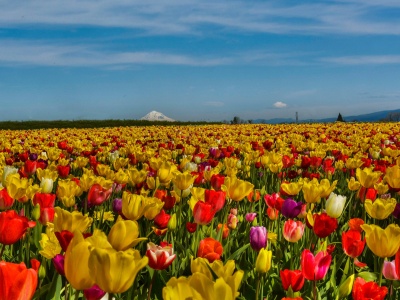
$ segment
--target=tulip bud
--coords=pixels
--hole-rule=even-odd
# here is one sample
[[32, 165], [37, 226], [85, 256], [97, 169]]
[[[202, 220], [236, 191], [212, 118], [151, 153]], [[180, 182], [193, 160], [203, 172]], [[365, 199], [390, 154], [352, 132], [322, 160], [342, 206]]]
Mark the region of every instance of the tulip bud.
[[46, 276], [46, 270], [44, 266], [42, 265], [44, 264], [41, 264], [38, 270], [38, 275], [39, 279], [43, 280]]
[[40, 205], [38, 204], [36, 204], [33, 209], [31, 215], [32, 219], [36, 221], [39, 220], [41, 214], [40, 211]]
[[256, 261], [255, 268], [258, 273], [264, 273], [268, 272], [271, 267], [272, 251], [269, 251], [263, 248], [262, 248], [258, 254]]
[[170, 219], [168, 223], [168, 230], [173, 231], [176, 229], [177, 223], [176, 214], [173, 214]]
[[339, 290], [339, 298], [341, 299], [346, 297], [351, 293], [354, 281], [355, 275], [356, 274], [354, 274], [350, 276], [340, 285]]
[[48, 194], [52, 192], [53, 188], [53, 179], [49, 178], [42, 178], [40, 185], [41, 190], [42, 188], [42, 193], [44, 193]]
[[267, 246], [267, 231], [265, 227], [261, 226], [250, 227], [250, 244], [253, 249], [257, 251], [259, 251]]

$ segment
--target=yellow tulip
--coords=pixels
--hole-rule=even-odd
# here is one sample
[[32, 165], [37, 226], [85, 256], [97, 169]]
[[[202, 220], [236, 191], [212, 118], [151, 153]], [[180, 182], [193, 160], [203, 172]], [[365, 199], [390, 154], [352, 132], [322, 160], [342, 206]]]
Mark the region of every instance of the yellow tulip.
[[201, 295], [201, 299], [208, 300], [222, 299], [227, 300], [234, 300], [233, 292], [230, 286], [225, 282], [223, 278], [219, 278], [214, 282], [202, 273], [194, 273], [189, 279], [189, 285], [197, 292]]
[[147, 171], [142, 169], [140, 171], [135, 168], [131, 168], [127, 170], [127, 174], [129, 179], [129, 183], [132, 185], [136, 185], [141, 183], [145, 181], [147, 176]]
[[348, 186], [349, 190], [354, 191], [356, 191], [360, 189], [361, 185], [358, 181], [356, 181], [354, 177], [351, 177], [351, 179], [346, 181], [348, 181]]
[[400, 167], [397, 165], [396, 165], [392, 167], [388, 167], [386, 170], [386, 174], [384, 177], [384, 181], [388, 183], [388, 185], [392, 188], [396, 188], [396, 189], [400, 188]]
[[381, 173], [379, 172], [374, 172], [372, 168], [365, 168], [361, 170], [360, 168], [357, 168], [356, 172], [356, 176], [361, 185], [366, 188], [372, 188], [374, 185], [379, 179], [381, 175]]
[[394, 256], [398, 250], [400, 246], [400, 227], [395, 224], [391, 224], [384, 229], [376, 225], [363, 224], [361, 227], [365, 232], [366, 234], [365, 236], [367, 245], [372, 252], [379, 257], [386, 258]]
[[82, 290], [90, 288], [96, 283], [93, 272], [89, 268], [89, 259], [92, 247], [105, 248], [113, 248], [107, 241], [107, 238], [104, 233], [96, 229], [91, 237], [85, 239], [80, 231], [74, 231], [74, 236], [69, 245], [65, 254], [65, 260], [64, 265], [65, 275], [72, 287], [78, 290]]
[[157, 177], [158, 177], [161, 184], [163, 185], [167, 185], [171, 181], [174, 176], [174, 174], [177, 170], [177, 168], [174, 164], [166, 162], [163, 162], [157, 172]]
[[324, 189], [324, 187], [319, 184], [317, 179], [315, 177], [314, 179], [308, 182], [304, 181], [302, 188], [304, 198], [307, 203], [314, 203], [319, 202], [321, 198], [321, 194], [323, 193]]
[[85, 215], [78, 211], [73, 211], [72, 213], [59, 207], [54, 207], [55, 213], [53, 224], [54, 223], [54, 232], [60, 232], [64, 230], [67, 230], [71, 232], [78, 231], [83, 233], [91, 226], [93, 219]]
[[29, 182], [27, 178], [20, 178], [20, 175], [16, 173], [17, 174], [11, 174], [7, 176], [7, 191], [10, 196], [14, 199], [20, 199], [24, 197], [29, 186], [30, 186]]
[[42, 233], [41, 236], [42, 237], [39, 243], [41, 247], [41, 249], [39, 252], [42, 256], [48, 259], [53, 259], [56, 255], [61, 253], [62, 249], [58, 240], [54, 232], [54, 226], [52, 223], [48, 223], [48, 225], [46, 228], [46, 233]]
[[380, 195], [386, 194], [388, 192], [389, 188], [389, 186], [388, 185], [381, 182], [379, 183], [374, 185], [374, 189], [378, 191], [376, 192]]
[[259, 273], [265, 273], [269, 271], [271, 267], [272, 253], [272, 251], [267, 250], [264, 248], [262, 248], [259, 252], [256, 261], [255, 266], [255, 270]]
[[89, 159], [85, 157], [80, 156], [76, 158], [75, 162], [79, 168], [85, 168], [89, 161]]
[[333, 191], [336, 187], [338, 181], [336, 179], [331, 185], [330, 182], [328, 179], [322, 179], [320, 182], [320, 187], [322, 187], [322, 191], [320, 195], [321, 198], [327, 198]]
[[129, 181], [129, 177], [128, 176], [124, 171], [123, 169], [119, 169], [115, 174], [114, 181], [119, 184], [125, 184]]
[[293, 196], [297, 195], [301, 190], [302, 188], [303, 182], [285, 182], [281, 184], [281, 189], [287, 194]]
[[54, 183], [57, 180], [58, 176], [58, 175], [57, 171], [53, 171], [47, 168], [48, 169], [40, 169], [40, 168], [36, 170], [36, 174], [38, 179], [41, 180], [44, 178], [48, 178], [53, 180]]
[[227, 197], [235, 201], [240, 201], [242, 200], [253, 191], [254, 185], [251, 183], [247, 181], [241, 180], [236, 177], [226, 177], [224, 181], [224, 184], [226, 188]]
[[379, 198], [374, 201], [372, 201], [368, 199], [364, 202], [366, 212], [373, 218], [375, 219], [382, 220], [388, 218], [392, 213], [395, 209], [397, 203], [396, 199], [392, 198], [387, 200], [385, 199]]
[[235, 260], [230, 260], [224, 265], [221, 260], [216, 260], [212, 262], [214, 263], [209, 263], [207, 259], [203, 258], [197, 258], [191, 261], [191, 271], [194, 275], [194, 273], [199, 272], [207, 276], [211, 280], [213, 280], [213, 276], [210, 270], [210, 267], [214, 274], [220, 278], [223, 278], [226, 283], [230, 286], [234, 294], [232, 295], [234, 299], [239, 296], [238, 290], [241, 284], [242, 279], [244, 274], [245, 273], [241, 270], [235, 272]]
[[363, 165], [363, 161], [361, 159], [357, 158], [351, 158], [347, 159], [345, 164], [348, 169], [355, 169], [361, 167]]
[[8, 166], [4, 166], [3, 172], [2, 175], [2, 179], [1, 183], [3, 187], [7, 187], [8, 183], [8, 176], [12, 174], [16, 174], [18, 173], [18, 169], [14, 167]]
[[125, 217], [130, 220], [135, 221], [141, 218], [144, 214], [146, 210], [150, 208], [153, 204], [146, 200], [144, 196], [135, 194], [131, 194], [124, 191], [122, 197], [122, 212]]
[[141, 257], [139, 251], [133, 249], [129, 249], [125, 251], [117, 251], [113, 249], [106, 249], [93, 247], [89, 258], [89, 268], [95, 283], [103, 290], [109, 293], [123, 293], [131, 287], [136, 277], [138, 272], [148, 264], [148, 260], [147, 256]]
[[123, 251], [135, 246], [142, 241], [147, 240], [147, 238], [139, 238], [139, 229], [137, 221], [125, 220], [119, 217], [116, 223], [112, 227], [108, 235], [108, 240], [115, 250], [119, 251]]
[[192, 176], [191, 173], [187, 172], [182, 173], [178, 172], [176, 172], [174, 177], [172, 180], [174, 187], [175, 188], [181, 191], [189, 189], [193, 184], [195, 179], [198, 177], [196, 176]]
[[144, 212], [144, 214], [145, 218], [149, 220], [153, 220], [160, 212], [163, 206], [164, 206], [164, 202], [158, 198], [154, 197], [145, 197], [145, 202], [147, 206], [147, 208]]
[[128, 158], [124, 158], [120, 157], [118, 158], [113, 162], [113, 166], [116, 171], [120, 171], [119, 170], [126, 167], [129, 163], [129, 159]]
[[190, 286], [188, 278], [184, 277], [182, 277], [178, 278], [172, 277], [167, 283], [162, 292], [164, 300], [190, 299], [193, 300], [202, 300], [203, 298], [201, 294], [200, 294]]
[[58, 183], [57, 191], [56, 192], [58, 199], [60, 199], [64, 205], [64, 206], [68, 207], [72, 207], [75, 203], [75, 196], [77, 196], [81, 191], [79, 186], [75, 181], [69, 180], [59, 180]]

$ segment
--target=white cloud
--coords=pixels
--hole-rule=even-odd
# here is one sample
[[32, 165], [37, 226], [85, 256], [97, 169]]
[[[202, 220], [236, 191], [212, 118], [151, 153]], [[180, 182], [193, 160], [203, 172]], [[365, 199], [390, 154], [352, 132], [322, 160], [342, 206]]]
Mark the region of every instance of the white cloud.
[[[96, 1], [84, 0], [74, 0], [62, 2], [47, 0], [34, 0], [26, 2], [12, 2], [4, 0], [0, 0], [0, 25], [4, 27], [29, 26], [29, 28], [46, 25], [59, 26], [90, 26], [113, 27], [137, 29], [142, 33], [154, 35], [209, 35], [219, 30], [235, 32], [239, 31], [261, 33], [324, 34], [381, 34], [400, 35], [400, 29], [397, 18], [388, 18], [384, 12], [399, 8], [399, 3], [395, 0], [378, 1], [374, 0], [363, 1], [357, 0], [320, 1], [296, 4], [290, 1], [254, 1], [250, 3], [243, 0], [229, 1], [207, 0], [202, 1], [188, 0], [172, 0], [168, 1], [158, 0], [139, 1], [119, 0], [100, 0]], [[203, 25], [213, 25], [212, 29]]]
[[276, 108], [283, 108], [287, 107], [287, 104], [283, 102], [279, 101], [277, 102], [276, 102], [272, 105]]
[[324, 58], [320, 60], [322, 61], [336, 64], [345, 65], [371, 65], [394, 64], [400, 64], [400, 55], [362, 55], [358, 56], [346, 56], [336, 57]]

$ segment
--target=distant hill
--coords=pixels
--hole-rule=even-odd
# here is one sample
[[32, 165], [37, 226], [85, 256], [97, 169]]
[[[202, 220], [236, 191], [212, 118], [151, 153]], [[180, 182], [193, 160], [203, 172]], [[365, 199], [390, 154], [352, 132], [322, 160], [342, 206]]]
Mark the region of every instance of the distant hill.
[[[390, 110], [375, 112], [367, 114], [347, 116], [342, 114], [344, 121], [349, 122], [357, 121], [360, 122], [375, 122], [380, 121], [384, 119], [391, 113], [400, 113], [400, 108], [395, 110]], [[253, 120], [253, 123], [277, 124], [282, 123], [293, 123], [296, 121], [292, 118], [274, 118], [272, 119], [259, 119]], [[334, 117], [321, 119], [314, 119], [298, 120], [302, 123], [307, 122], [323, 122], [321, 123], [330, 122], [336, 122], [337, 116]]]

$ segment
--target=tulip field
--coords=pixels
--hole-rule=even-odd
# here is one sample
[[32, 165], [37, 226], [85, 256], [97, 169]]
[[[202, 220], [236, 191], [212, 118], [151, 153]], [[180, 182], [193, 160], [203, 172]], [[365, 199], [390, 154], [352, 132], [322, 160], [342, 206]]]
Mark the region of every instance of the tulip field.
[[0, 300], [26, 299], [166, 299], [272, 299], [400, 299], [400, 123], [348, 123], [338, 122], [330, 124], [301, 124], [271, 125], [261, 124], [125, 127], [78, 129], [0, 130]]

